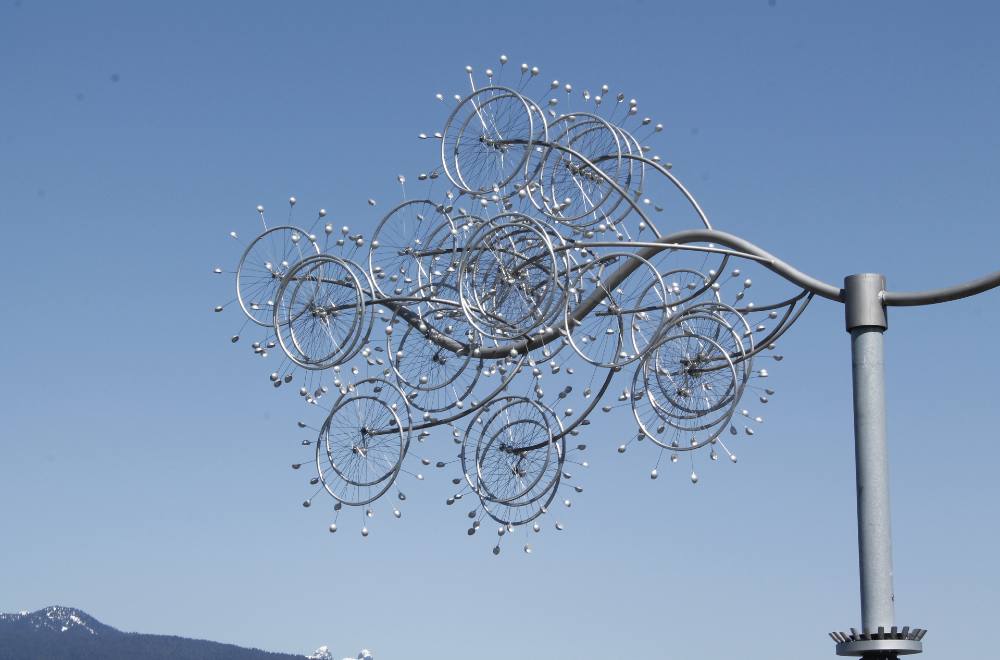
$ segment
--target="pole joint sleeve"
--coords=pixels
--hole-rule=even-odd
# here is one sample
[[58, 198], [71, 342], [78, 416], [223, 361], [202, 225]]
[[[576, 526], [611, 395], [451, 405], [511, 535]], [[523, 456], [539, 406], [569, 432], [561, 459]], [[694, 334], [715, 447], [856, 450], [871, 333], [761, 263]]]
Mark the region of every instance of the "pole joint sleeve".
[[885, 279], [883, 275], [872, 273], [863, 273], [847, 276], [844, 281], [844, 302], [846, 329], [849, 332], [862, 327], [878, 328], [883, 331], [887, 329], [887, 318], [884, 300], [885, 286]]

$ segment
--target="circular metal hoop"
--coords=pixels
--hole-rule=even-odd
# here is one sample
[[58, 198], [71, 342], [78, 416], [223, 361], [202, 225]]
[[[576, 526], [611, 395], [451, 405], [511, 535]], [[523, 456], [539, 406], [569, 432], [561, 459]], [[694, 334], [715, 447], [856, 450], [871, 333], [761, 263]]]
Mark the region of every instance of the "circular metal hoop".
[[[657, 271], [646, 259], [632, 252], [614, 252], [605, 254], [581, 267], [575, 274], [565, 318], [566, 337], [573, 348], [584, 360], [598, 367], [617, 368], [640, 359], [649, 345], [660, 333], [667, 319], [666, 290]], [[631, 342], [627, 345], [624, 337], [627, 332], [631, 337]], [[637, 265], [627, 263], [634, 260]], [[627, 347], [635, 350], [623, 350]]]
[[416, 289], [433, 281], [436, 264], [454, 253], [456, 232], [445, 206], [426, 200], [413, 200], [402, 203], [390, 211], [378, 224], [369, 243], [369, 274], [376, 291], [386, 297], [409, 296]]
[[525, 338], [539, 327], [550, 326], [563, 313], [568, 282], [568, 264], [563, 251], [556, 253], [550, 240], [550, 229], [538, 221], [522, 214], [502, 214], [481, 225], [472, 235], [464, 247], [459, 269], [459, 291], [462, 308], [471, 324], [485, 336], [496, 339]]
[[615, 210], [622, 202], [622, 198], [607, 180], [615, 181], [627, 190], [629, 184], [630, 164], [622, 162], [621, 155], [623, 146], [621, 134], [603, 118], [589, 113], [575, 113], [562, 116], [550, 124], [551, 146], [546, 149], [538, 179], [541, 184], [537, 192], [541, 199], [539, 206], [550, 217], [570, 226], [581, 228], [595, 226], [610, 219]]
[[377, 499], [391, 487], [401, 467], [408, 443], [403, 424], [391, 406], [375, 396], [350, 393], [340, 397], [323, 424], [316, 445], [316, 461], [319, 478], [325, 490], [339, 502], [353, 506], [363, 506]]
[[446, 174], [456, 187], [468, 193], [492, 193], [502, 188], [515, 179], [525, 177], [532, 147], [540, 138], [544, 141], [547, 137], [544, 121], [537, 125], [542, 117], [525, 98], [512, 89], [494, 86], [477, 90], [461, 101], [447, 120], [441, 142], [441, 160]]
[[508, 527], [515, 527], [532, 522], [547, 511], [557, 494], [562, 477], [562, 470], [565, 458], [565, 440], [559, 440], [552, 443], [554, 458], [548, 462], [546, 472], [535, 486], [534, 491], [520, 500], [510, 503], [502, 503], [481, 499], [481, 506], [488, 516], [495, 521]]
[[[721, 302], [707, 302], [691, 306], [681, 314], [674, 317], [672, 333], [682, 332], [691, 335], [705, 336], [716, 342], [726, 350], [728, 358], [735, 366], [738, 378], [738, 387], [737, 398], [741, 397], [751, 375], [754, 345], [753, 332], [748, 322], [742, 314], [734, 308]], [[721, 360], [714, 364], [705, 364], [703, 369], [727, 369], [725, 362]]]
[[361, 270], [343, 259], [327, 255], [317, 255], [298, 262], [283, 277], [278, 288], [274, 310], [274, 325], [279, 343], [288, 358], [298, 365], [308, 369], [320, 370], [340, 364], [348, 360], [360, 350], [366, 326], [366, 303]]
[[[468, 484], [484, 500], [499, 504], [526, 505], [543, 495], [544, 491], [531, 495], [546, 473], [553, 451], [553, 435], [545, 409], [540, 405], [523, 397], [505, 397], [493, 402], [471, 421], [467, 429], [460, 457]], [[475, 464], [474, 479], [468, 463], [468, 444], [475, 438], [474, 458]]]
[[678, 451], [693, 450], [711, 442], [721, 434], [732, 415], [738, 402], [739, 383], [736, 370], [725, 348], [710, 338], [686, 333], [671, 334], [667, 332], [645, 356], [634, 373], [631, 394], [633, 414], [643, 434], [660, 446]]
[[391, 324], [400, 329], [387, 336], [387, 351], [392, 368], [401, 387], [410, 391], [408, 402], [419, 410], [431, 413], [443, 412], [463, 403], [473, 392], [482, 371], [482, 360], [472, 354], [480, 344], [479, 334], [468, 322], [462, 310], [455, 287], [448, 283], [426, 285], [415, 292], [417, 302], [400, 305], [395, 312]]
[[264, 231], [249, 244], [241, 256], [236, 275], [237, 300], [244, 314], [258, 326], [273, 327], [274, 308], [280, 281], [292, 266], [308, 256], [319, 254], [320, 248], [306, 231], [292, 226], [279, 226]]

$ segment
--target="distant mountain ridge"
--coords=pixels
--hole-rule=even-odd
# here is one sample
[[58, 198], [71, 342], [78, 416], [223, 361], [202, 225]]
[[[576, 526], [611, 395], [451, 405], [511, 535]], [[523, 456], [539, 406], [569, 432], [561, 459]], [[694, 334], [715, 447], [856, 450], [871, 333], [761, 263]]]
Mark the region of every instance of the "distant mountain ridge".
[[24, 611], [12, 614], [6, 614], [0, 613], [0, 630], [4, 630], [5, 624], [15, 629], [29, 627], [37, 631], [69, 632], [70, 631], [86, 633], [93, 635], [114, 633], [119, 632], [112, 628], [101, 623], [86, 613], [72, 608], [57, 606], [53, 606], [34, 612]]
[[[0, 614], [0, 660], [262, 660], [303, 660], [305, 656], [272, 652], [203, 640], [197, 640], [174, 636], [123, 632], [102, 623], [80, 610], [68, 607], [54, 606], [31, 612]], [[320, 647], [310, 658], [333, 658], [326, 647]]]

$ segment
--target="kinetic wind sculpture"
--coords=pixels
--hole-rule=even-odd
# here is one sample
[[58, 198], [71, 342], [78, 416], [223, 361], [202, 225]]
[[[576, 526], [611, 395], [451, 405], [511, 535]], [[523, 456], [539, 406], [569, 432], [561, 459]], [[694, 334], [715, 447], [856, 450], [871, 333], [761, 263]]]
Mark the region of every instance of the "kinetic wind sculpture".
[[[569, 507], [570, 466], [585, 466], [581, 430], [597, 410], [630, 409], [635, 431], [624, 435], [618, 451], [646, 438], [657, 448], [650, 476], [656, 479], [662, 454], [675, 463], [683, 453], [703, 449], [716, 461], [721, 453], [736, 461], [725, 435], [751, 435], [763, 418], [741, 407], [748, 391], [760, 407], [774, 392], [759, 385], [768, 371], [754, 366], [812, 298], [803, 290], [773, 305], [755, 305], [746, 298], [752, 282], [734, 262], [757, 257], [708, 244], [664, 242], [663, 225], [691, 220], [662, 218], [665, 208], [649, 196], [664, 183], [689, 204], [698, 227], [712, 229], [696, 202], [645, 143], [663, 127], [639, 115], [636, 100], [610, 96], [606, 85], [592, 95], [554, 81], [538, 101], [526, 90], [540, 70], [521, 65], [515, 86], [503, 86], [505, 57], [497, 73], [489, 70], [481, 87], [468, 67], [471, 94], [456, 97], [443, 131], [432, 136], [440, 143], [441, 165], [416, 179], [428, 189], [389, 210], [369, 235], [325, 223], [323, 210], [309, 228], [288, 223], [271, 227], [261, 206], [257, 208], [264, 230], [245, 247], [236, 271], [236, 301], [250, 324], [264, 329], [251, 348], [261, 357], [280, 347], [285, 362], [269, 376], [275, 387], [294, 381], [293, 367], [305, 371], [299, 395], [328, 412], [315, 437], [304, 441], [312, 455], [292, 467], [310, 466], [312, 484], [335, 498], [334, 532], [341, 505], [365, 508], [359, 530], [366, 536], [374, 502], [391, 491], [402, 500], [401, 477], [421, 478], [441, 444], [421, 446], [438, 430], [461, 445], [433, 465], [460, 469], [448, 505], [472, 496], [470, 535], [488, 518], [498, 523], [497, 554], [506, 535], [522, 524], [541, 530], [540, 518], [556, 503]], [[691, 459], [691, 482], [699, 478]]]
[[[754, 434], [773, 391], [765, 384], [776, 341], [797, 319], [815, 295], [845, 303], [854, 358], [863, 632], [833, 633], [840, 654], [918, 653], [924, 631], [893, 626], [881, 345], [886, 305], [927, 304], [971, 295], [1000, 284], [1000, 274], [958, 287], [919, 294], [886, 293], [881, 275], [850, 276], [843, 289], [812, 279], [740, 237], [714, 230], [700, 206], [648, 144], [663, 127], [639, 113], [637, 102], [604, 86], [590, 91], [555, 81], [541, 86], [538, 67], [513, 66], [501, 55], [499, 67], [478, 77], [467, 67], [469, 91], [437, 99], [451, 108], [442, 132], [418, 136], [439, 145], [440, 164], [416, 177], [419, 193], [409, 198], [404, 175], [398, 177], [404, 201], [387, 211], [370, 234], [326, 222], [324, 209], [304, 228], [291, 219], [273, 225], [257, 206], [263, 231], [243, 249], [235, 274], [237, 304], [247, 318], [233, 341], [254, 330], [253, 353], [263, 358], [280, 348], [283, 362], [269, 374], [274, 388], [300, 381], [299, 396], [326, 414], [302, 443], [307, 453], [291, 467], [308, 469], [315, 492], [303, 504], [325, 491], [334, 498], [331, 532], [337, 531], [344, 505], [360, 509], [359, 532], [367, 537], [377, 501], [385, 495], [399, 518], [404, 478], [422, 480], [424, 470], [450, 471], [454, 488], [446, 503], [467, 511], [470, 536], [487, 520], [495, 523], [494, 554], [520, 528], [529, 536], [542, 530], [542, 516], [572, 506], [571, 494], [583, 492], [574, 471], [585, 466], [585, 428], [595, 414], [621, 411], [634, 428], [615, 443], [622, 454], [634, 443], [649, 445], [654, 480], [663, 462], [686, 461], [692, 483], [700, 480], [695, 456], [736, 461], [733, 445]], [[755, 268], [779, 274], [767, 283], [795, 287], [764, 302], [749, 298]]]

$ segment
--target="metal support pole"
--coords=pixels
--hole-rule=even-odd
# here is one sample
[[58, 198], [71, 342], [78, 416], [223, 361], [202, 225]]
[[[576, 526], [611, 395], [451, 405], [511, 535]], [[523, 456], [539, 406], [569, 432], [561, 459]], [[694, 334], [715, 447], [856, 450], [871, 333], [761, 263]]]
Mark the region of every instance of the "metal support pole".
[[890, 629], [894, 622], [894, 600], [891, 543], [891, 528], [884, 372], [884, 334], [887, 324], [882, 298], [885, 282], [881, 275], [863, 274], [845, 278], [846, 325], [851, 337], [859, 561], [862, 625], [862, 630]]
[[872, 631], [882, 627], [887, 630], [894, 624], [894, 603], [887, 434], [886, 430], [883, 343], [883, 328], [867, 326], [851, 329], [857, 504], [858, 536], [862, 629]]
[[879, 274], [859, 274], [845, 278], [844, 295], [846, 326], [851, 338], [859, 562], [862, 633], [853, 632], [843, 640], [833, 637], [839, 642], [837, 652], [842, 655], [862, 655], [867, 658], [894, 658], [900, 653], [920, 652], [920, 641], [898, 639], [895, 627], [888, 458], [884, 372], [884, 333], [887, 327], [884, 299], [885, 279]]

